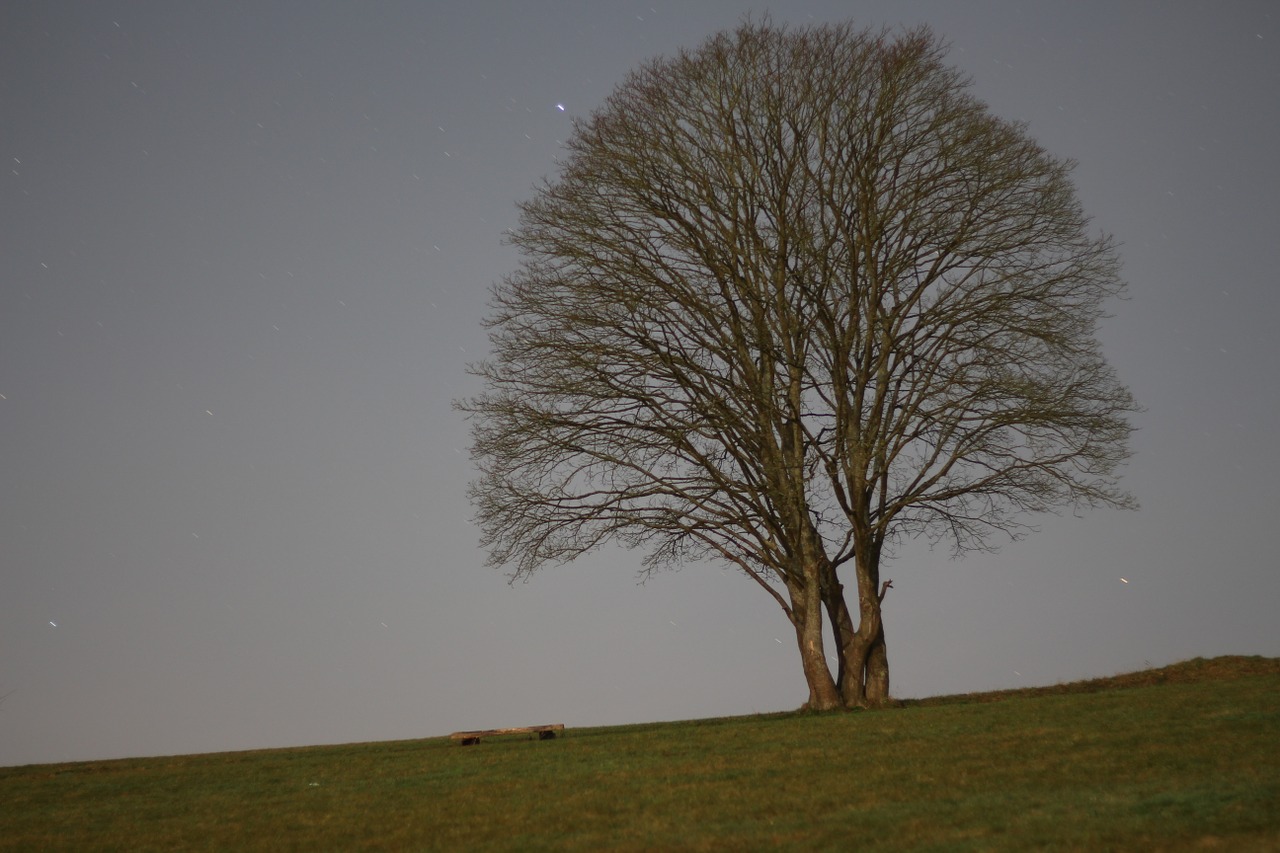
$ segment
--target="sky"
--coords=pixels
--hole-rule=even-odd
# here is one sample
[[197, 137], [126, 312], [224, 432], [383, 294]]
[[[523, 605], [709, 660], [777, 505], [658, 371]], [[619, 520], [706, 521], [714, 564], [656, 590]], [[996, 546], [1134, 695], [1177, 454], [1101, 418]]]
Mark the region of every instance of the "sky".
[[[641, 553], [607, 549], [519, 584], [486, 565], [464, 490], [473, 476], [466, 423], [450, 402], [479, 390], [465, 365], [485, 356], [488, 288], [517, 264], [502, 235], [541, 179], [554, 176], [565, 138], [639, 62], [690, 47], [766, 7], [734, 0], [606, 2], [77, 2], [6, 0], [0, 17], [0, 765], [418, 738], [464, 729], [538, 724], [601, 725], [794, 710], [807, 696], [791, 629], [778, 605], [741, 575], [702, 563], [637, 582]], [[914, 543], [882, 570], [895, 584], [884, 605], [893, 694], [909, 697], [1047, 684], [1226, 654], [1280, 655], [1276, 424], [1280, 422], [1277, 248], [1280, 221], [1280, 15], [1270, 2], [971, 2], [780, 0], [767, 7], [776, 24], [932, 25], [995, 114], [1020, 121], [1049, 152], [1077, 160], [1076, 187], [1095, 228], [1117, 238], [1130, 291], [1101, 329], [1106, 354], [1143, 406], [1124, 479], [1142, 509], [1040, 517], [1037, 535], [962, 561]]]

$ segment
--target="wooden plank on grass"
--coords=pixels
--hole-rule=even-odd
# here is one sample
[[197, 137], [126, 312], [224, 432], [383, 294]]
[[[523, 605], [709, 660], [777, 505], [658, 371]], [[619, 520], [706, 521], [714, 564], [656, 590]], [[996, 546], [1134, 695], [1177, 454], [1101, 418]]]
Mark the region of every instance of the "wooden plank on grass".
[[537, 733], [540, 739], [552, 739], [564, 731], [564, 724], [543, 725], [484, 730], [455, 732], [450, 735], [451, 739], [460, 741], [461, 745], [470, 745], [478, 743], [481, 738], [512, 734]]

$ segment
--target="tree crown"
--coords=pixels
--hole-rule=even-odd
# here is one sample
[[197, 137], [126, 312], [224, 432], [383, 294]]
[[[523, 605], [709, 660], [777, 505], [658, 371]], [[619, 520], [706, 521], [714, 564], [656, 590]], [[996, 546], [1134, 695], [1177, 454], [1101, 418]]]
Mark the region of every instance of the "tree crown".
[[1123, 290], [1112, 240], [1092, 234], [1069, 179], [1072, 163], [1047, 154], [1019, 125], [991, 116], [963, 75], [943, 63], [945, 48], [927, 28], [892, 34], [836, 25], [790, 30], [766, 22], [713, 36], [697, 49], [648, 63], [627, 77], [601, 109], [575, 125], [562, 171], [525, 202], [511, 241], [523, 252], [520, 267], [493, 289], [489, 320], [493, 357], [473, 367], [487, 389], [459, 407], [473, 416], [474, 455], [481, 472], [471, 491], [491, 561], [524, 574], [613, 540], [647, 549], [646, 566], [710, 554], [733, 563], [765, 585], [795, 581], [796, 561], [819, 552], [838, 565], [860, 553], [877, 557], [899, 537], [924, 534], [948, 540], [957, 551], [993, 546], [993, 532], [1018, 534], [1022, 514], [1066, 505], [1134, 505], [1117, 484], [1135, 404], [1101, 353], [1095, 332], [1105, 301]]

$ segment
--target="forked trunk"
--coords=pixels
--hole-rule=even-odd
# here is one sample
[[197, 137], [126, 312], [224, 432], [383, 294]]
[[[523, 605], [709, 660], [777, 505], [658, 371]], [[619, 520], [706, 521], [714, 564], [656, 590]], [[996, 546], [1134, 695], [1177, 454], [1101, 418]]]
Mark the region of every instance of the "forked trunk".
[[836, 682], [844, 707], [856, 707], [860, 704], [862, 677], [862, 669], [852, 663], [852, 657], [858, 653], [854, 643], [856, 631], [844, 594], [844, 587], [839, 581], [834, 568], [827, 564], [823, 587], [823, 601], [832, 626], [838, 661]]
[[824, 601], [830, 614], [837, 643], [840, 648], [841, 670], [838, 684], [843, 704], [846, 708], [883, 706], [889, 702], [889, 672], [882, 617], [881, 603], [890, 583], [878, 589], [878, 562], [874, 559], [858, 560], [854, 558], [858, 583], [859, 623], [855, 629], [841, 586], [834, 577], [834, 569], [824, 587]]

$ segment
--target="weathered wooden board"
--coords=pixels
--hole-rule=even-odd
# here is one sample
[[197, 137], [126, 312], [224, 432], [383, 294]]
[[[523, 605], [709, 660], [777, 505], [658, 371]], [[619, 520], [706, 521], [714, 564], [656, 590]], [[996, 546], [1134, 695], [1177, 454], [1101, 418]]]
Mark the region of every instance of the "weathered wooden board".
[[496, 729], [473, 731], [463, 731], [451, 733], [450, 738], [461, 742], [463, 746], [479, 743], [481, 738], [512, 734], [537, 733], [540, 739], [552, 739], [559, 733], [564, 731], [564, 724], [550, 724], [544, 725]]

